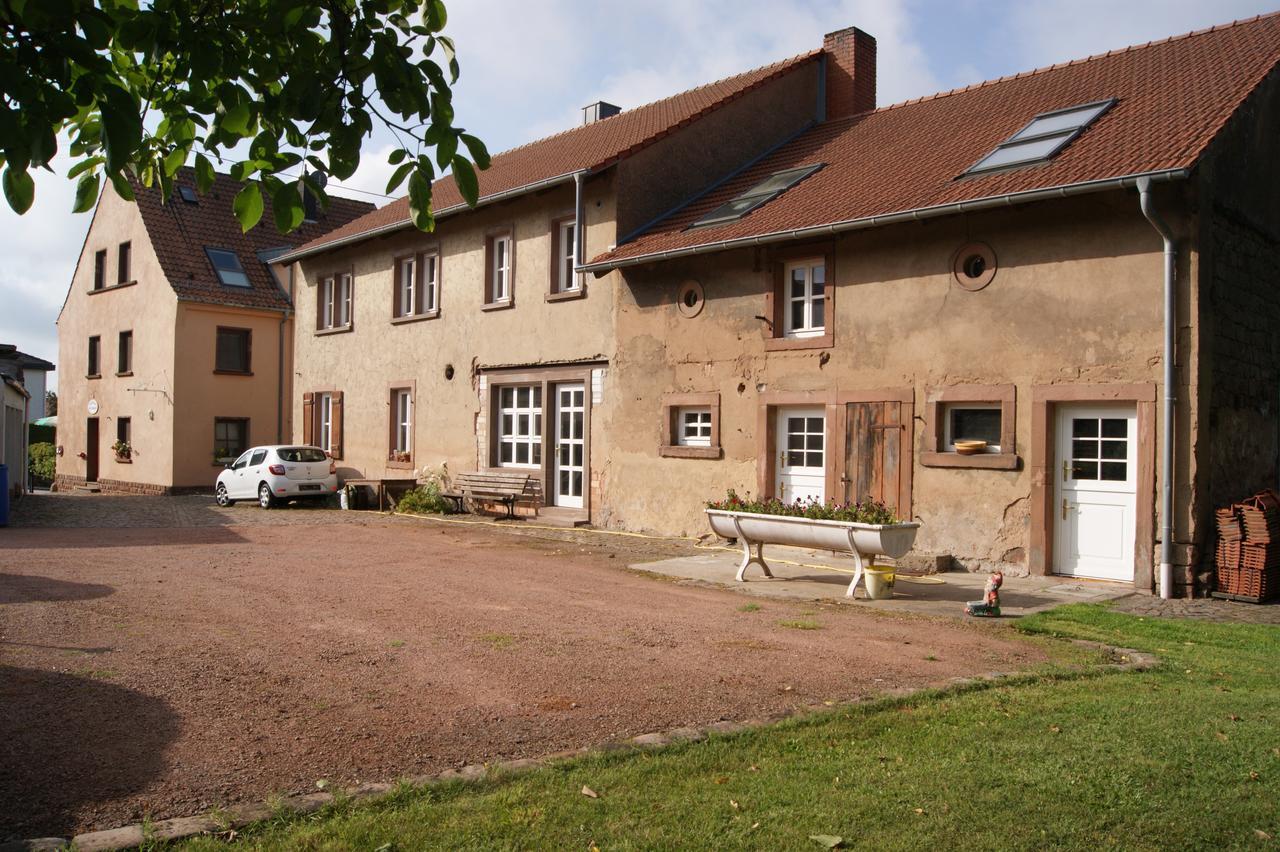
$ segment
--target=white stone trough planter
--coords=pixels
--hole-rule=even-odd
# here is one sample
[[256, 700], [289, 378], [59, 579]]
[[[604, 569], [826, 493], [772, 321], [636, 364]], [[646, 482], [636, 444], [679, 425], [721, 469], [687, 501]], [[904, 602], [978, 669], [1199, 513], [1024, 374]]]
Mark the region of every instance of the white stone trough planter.
[[[894, 559], [903, 556], [911, 549], [920, 524], [915, 522], [888, 524], [869, 524], [828, 520], [816, 520], [799, 517], [705, 509], [712, 531], [724, 538], [736, 538], [743, 548], [743, 560], [738, 569], [736, 580], [745, 582], [745, 571], [753, 563], [758, 564], [767, 577], [773, 576], [763, 557], [763, 546], [767, 543], [851, 553], [855, 563], [855, 573], [845, 596], [852, 597], [866, 567], [864, 561], [879, 555]], [[753, 544], [756, 548], [755, 555], [750, 551]]]

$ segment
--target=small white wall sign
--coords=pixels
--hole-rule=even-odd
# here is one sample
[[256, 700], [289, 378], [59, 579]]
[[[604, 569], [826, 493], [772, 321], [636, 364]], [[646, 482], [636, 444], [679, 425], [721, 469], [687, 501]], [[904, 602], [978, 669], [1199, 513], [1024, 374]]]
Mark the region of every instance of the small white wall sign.
[[99, 404], [95, 398], [91, 398], [88, 402], [87, 407], [88, 413], [91, 417], [97, 415], [99, 408]]

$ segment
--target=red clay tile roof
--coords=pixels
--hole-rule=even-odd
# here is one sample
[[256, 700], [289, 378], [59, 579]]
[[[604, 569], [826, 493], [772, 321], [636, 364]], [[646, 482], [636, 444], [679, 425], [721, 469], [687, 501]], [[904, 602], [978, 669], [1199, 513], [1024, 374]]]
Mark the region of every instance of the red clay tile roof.
[[[821, 55], [821, 51], [815, 51], [715, 82], [503, 152], [492, 157], [490, 168], [478, 174], [480, 199], [579, 171], [599, 169], [618, 161], [729, 102]], [[309, 252], [327, 244], [372, 231], [410, 224], [407, 195], [302, 246], [301, 251]], [[437, 217], [466, 208], [451, 175], [433, 183], [433, 207]]]
[[[602, 271], [622, 262], [734, 240], [783, 239], [791, 231], [883, 216], [966, 201], [1159, 171], [1191, 168], [1226, 121], [1280, 60], [1280, 12], [1249, 20], [1013, 76], [818, 125], [635, 238], [589, 262]], [[962, 179], [956, 178], [1038, 113], [1115, 97], [1119, 102], [1057, 156], [1044, 164]], [[792, 188], [733, 223], [688, 230], [691, 223], [775, 171], [818, 162], [828, 165]]]
[[[232, 202], [242, 185], [225, 174], [217, 174], [211, 191], [193, 204], [182, 201], [176, 186], [195, 187], [194, 170], [184, 167], [175, 178], [175, 196], [163, 204], [159, 187], [148, 188], [134, 182], [138, 207], [164, 274], [181, 299], [224, 305], [282, 310], [290, 307], [286, 294], [276, 285], [265, 264], [258, 259], [256, 252], [279, 247], [295, 247], [371, 211], [373, 204], [331, 196], [329, 205], [316, 223], [306, 223], [291, 234], [280, 234], [275, 227], [270, 199], [265, 199], [263, 220], [247, 233], [243, 233], [232, 209]], [[250, 281], [250, 289], [221, 285], [205, 252], [205, 246], [235, 251]]]

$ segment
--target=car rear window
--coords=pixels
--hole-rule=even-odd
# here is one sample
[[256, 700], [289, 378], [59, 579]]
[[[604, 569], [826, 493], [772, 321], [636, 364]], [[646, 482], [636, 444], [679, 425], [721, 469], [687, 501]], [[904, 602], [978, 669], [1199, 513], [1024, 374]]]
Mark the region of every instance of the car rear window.
[[324, 451], [316, 448], [300, 447], [295, 447], [291, 448], [282, 448], [277, 451], [278, 456], [284, 461], [289, 462], [321, 462], [326, 461], [327, 457]]

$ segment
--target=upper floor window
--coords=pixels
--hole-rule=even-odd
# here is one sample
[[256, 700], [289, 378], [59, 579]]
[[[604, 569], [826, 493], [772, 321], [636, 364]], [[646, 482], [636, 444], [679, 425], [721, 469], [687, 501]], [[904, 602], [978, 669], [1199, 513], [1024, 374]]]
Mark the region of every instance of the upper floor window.
[[811, 259], [787, 264], [784, 299], [784, 335], [788, 337], [810, 337], [822, 335], [826, 328], [825, 305], [825, 265], [821, 259]]
[[117, 373], [122, 375], [132, 373], [132, 350], [133, 334], [131, 330], [129, 331], [120, 331], [118, 338], [118, 360]]
[[222, 285], [248, 288], [252, 286], [237, 254], [229, 250], [205, 247], [205, 250], [219, 280]]
[[488, 241], [487, 260], [486, 303], [491, 304], [510, 303], [512, 298], [513, 265], [513, 241], [511, 231], [491, 236]]
[[580, 285], [578, 276], [574, 271], [577, 254], [577, 228], [573, 219], [561, 221], [557, 224], [554, 255], [555, 269], [555, 291], [560, 293], [577, 291]]
[[87, 376], [94, 378], [101, 376], [100, 367], [100, 336], [91, 336], [88, 341]]
[[124, 242], [119, 245], [118, 253], [117, 274], [117, 284], [124, 284], [131, 281], [131, 242]]
[[438, 291], [439, 255], [434, 252], [399, 258], [396, 262], [396, 285], [393, 308], [393, 318], [405, 318], [429, 316], [438, 313]]
[[336, 276], [325, 277], [320, 280], [318, 288], [318, 297], [317, 328], [322, 330], [344, 328], [351, 326], [353, 281], [351, 273], [342, 273]]
[[216, 335], [215, 372], [250, 374], [251, 329], [217, 327]]
[[409, 257], [398, 260], [398, 281], [397, 300], [394, 313], [396, 317], [412, 316], [417, 312], [418, 292], [418, 266], [416, 257]]
[[107, 264], [107, 250], [103, 249], [95, 252], [95, 258], [93, 290], [101, 290], [106, 286]]

